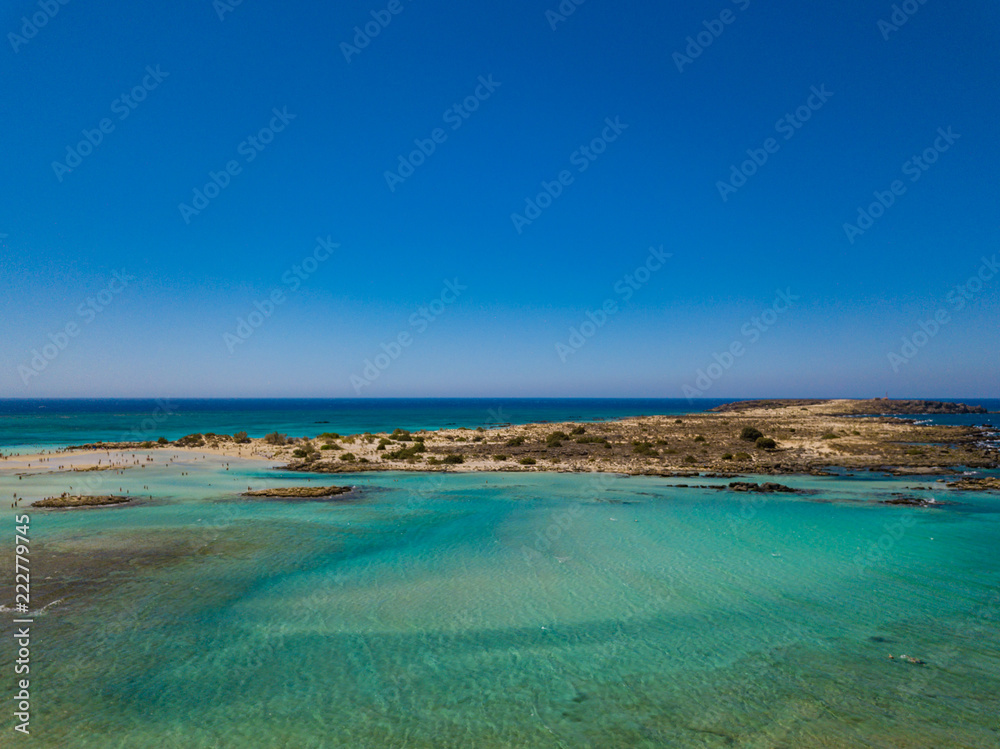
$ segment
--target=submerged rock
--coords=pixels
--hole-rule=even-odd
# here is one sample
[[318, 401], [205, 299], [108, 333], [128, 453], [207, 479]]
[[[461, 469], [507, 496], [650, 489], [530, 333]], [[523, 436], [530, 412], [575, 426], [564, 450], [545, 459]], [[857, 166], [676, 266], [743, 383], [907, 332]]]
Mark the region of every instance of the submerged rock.
[[924, 507], [939, 506], [944, 503], [937, 502], [934, 498], [922, 498], [910, 496], [895, 496], [890, 499], [880, 501], [883, 504], [898, 506], [905, 506]]
[[799, 490], [787, 486], [772, 482], [766, 482], [763, 484], [758, 484], [754, 482], [733, 482], [728, 485], [732, 491], [743, 492], [772, 493], [799, 493]]

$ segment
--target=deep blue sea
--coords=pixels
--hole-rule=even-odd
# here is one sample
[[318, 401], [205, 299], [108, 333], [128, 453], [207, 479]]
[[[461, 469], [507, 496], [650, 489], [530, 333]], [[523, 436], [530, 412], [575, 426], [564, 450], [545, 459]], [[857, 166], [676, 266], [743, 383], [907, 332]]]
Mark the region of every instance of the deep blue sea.
[[253, 438], [275, 431], [298, 437], [328, 432], [347, 434], [405, 429], [471, 428], [550, 421], [588, 421], [640, 415], [686, 413], [705, 410], [723, 404], [728, 400], [699, 400], [693, 404], [686, 399], [490, 399], [134, 399], [0, 400], [0, 446], [54, 446], [99, 441], [156, 440], [160, 435], [172, 440], [194, 432], [226, 434], [244, 430]]
[[[313, 436], [327, 431], [346, 434], [404, 429], [470, 428], [550, 421], [587, 421], [656, 414], [681, 414], [707, 410], [734, 399], [589, 399], [466, 398], [460, 399], [25, 399], [0, 399], [0, 447], [27, 446], [51, 447], [97, 441], [133, 441], [154, 440], [162, 436], [172, 440], [194, 432], [211, 432], [222, 434], [244, 431], [256, 438], [274, 430], [294, 436]], [[1000, 428], [1000, 413], [984, 415], [919, 417], [938, 423], [959, 424], [992, 424]], [[989, 411], [1000, 412], [1000, 400], [964, 399], [965, 404], [985, 406]]]

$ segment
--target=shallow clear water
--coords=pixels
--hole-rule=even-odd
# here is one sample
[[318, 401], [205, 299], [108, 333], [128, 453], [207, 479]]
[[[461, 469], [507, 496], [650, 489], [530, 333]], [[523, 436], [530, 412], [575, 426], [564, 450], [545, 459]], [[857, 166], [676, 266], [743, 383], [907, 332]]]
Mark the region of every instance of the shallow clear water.
[[[334, 479], [361, 488], [350, 502], [241, 500], [239, 490], [330, 481], [276, 473], [265, 465], [194, 459], [167, 467], [159, 464], [101, 478], [107, 485], [157, 497], [121, 508], [31, 512], [33, 604], [38, 607], [32, 645], [33, 745], [52, 747], [697, 747], [996, 747], [1000, 693], [1000, 559], [1000, 500], [994, 495], [952, 495], [932, 481], [874, 478], [789, 478], [785, 483], [817, 492], [803, 497], [755, 496], [673, 487], [670, 479], [560, 474], [368, 474]], [[65, 475], [0, 476], [0, 496], [53, 494], [72, 480]], [[878, 505], [892, 491], [918, 485], [961, 504], [926, 510]], [[12, 673], [11, 647], [0, 650], [0, 673]], [[902, 653], [924, 659], [925, 667], [902, 662]], [[12, 530], [14, 509], [6, 509], [2, 520]]]

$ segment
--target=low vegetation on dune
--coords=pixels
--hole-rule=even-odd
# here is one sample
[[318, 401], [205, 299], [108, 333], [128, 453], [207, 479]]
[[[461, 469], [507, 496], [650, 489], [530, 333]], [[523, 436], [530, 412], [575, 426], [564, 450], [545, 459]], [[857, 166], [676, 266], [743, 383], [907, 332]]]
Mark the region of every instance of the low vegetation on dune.
[[[729, 409], [714, 413], [689, 414], [682, 418], [651, 416], [582, 424], [571, 423], [514, 425], [493, 429], [453, 429], [413, 432], [399, 428], [387, 433], [336, 437], [320, 435], [324, 443], [318, 452], [301, 445], [289, 453], [289, 469], [316, 472], [348, 472], [362, 470], [516, 470], [610, 471], [634, 474], [665, 474], [706, 470], [728, 475], [738, 472], [775, 473], [820, 473], [832, 466], [934, 470], [956, 465], [980, 466], [997, 465], [997, 455], [976, 444], [981, 435], [973, 428], [918, 425], [895, 418], [858, 419], [829, 414], [830, 402], [797, 401], [788, 406]], [[327, 457], [322, 451], [341, 450], [352, 449], [338, 459]]]

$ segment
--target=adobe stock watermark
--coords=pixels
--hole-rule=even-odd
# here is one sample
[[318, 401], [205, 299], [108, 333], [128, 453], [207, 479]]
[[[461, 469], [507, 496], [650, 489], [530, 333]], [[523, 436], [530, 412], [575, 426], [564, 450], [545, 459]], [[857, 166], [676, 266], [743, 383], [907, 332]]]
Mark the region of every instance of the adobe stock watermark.
[[588, 309], [585, 314], [587, 319], [569, 329], [569, 336], [566, 343], [559, 341], [555, 343], [555, 350], [561, 361], [565, 364], [569, 357], [581, 349], [619, 310], [619, 298], [622, 303], [629, 301], [636, 292], [649, 282], [653, 274], [662, 269], [668, 259], [672, 257], [672, 253], [665, 253], [661, 247], [650, 247], [646, 260], [633, 271], [625, 275], [612, 285], [616, 296], [606, 298], [595, 312]]
[[571, 15], [575, 13], [578, 7], [585, 3], [587, 0], [562, 0], [555, 9], [548, 9], [545, 13], [545, 19], [549, 23], [551, 30], [555, 31], [560, 23], [565, 23]]
[[[690, 65], [696, 59], [723, 34], [727, 26], [735, 22], [737, 16], [732, 9], [725, 8], [716, 19], [706, 20], [701, 23], [705, 30], [700, 31], [694, 36], [687, 36], [685, 40], [687, 44], [683, 54], [675, 51], [672, 58], [679, 72], [683, 73], [686, 66]], [[731, 0], [732, 4], [736, 5], [739, 11], [745, 11], [751, 5], [751, 0]]]
[[[52, 167], [58, 182], [62, 183], [65, 176], [81, 165], [86, 158], [103, 142], [105, 137], [115, 130], [116, 124], [110, 117], [100, 119], [95, 128], [80, 131], [84, 137], [75, 145], [67, 145], [65, 163], [53, 160]], [[111, 102], [110, 107], [111, 113], [117, 115], [118, 122], [126, 119], [169, 74], [160, 70], [160, 65], [154, 66], [146, 66], [143, 79], [128, 92], [122, 94]]]
[[143, 442], [148, 441], [154, 436], [158, 437], [157, 430], [160, 425], [168, 421], [170, 417], [179, 411], [179, 406], [168, 398], [157, 398], [155, 401], [156, 405], [148, 417], [133, 425], [131, 429], [122, 434], [122, 442]]
[[907, 530], [916, 525], [916, 517], [910, 513], [902, 516], [900, 520], [891, 524], [887, 522], [883, 525], [884, 531], [876, 541], [869, 542], [865, 548], [854, 556], [853, 561], [859, 574], [863, 574], [872, 568], [882, 565], [886, 560], [888, 554], [905, 535]]
[[353, 44], [342, 42], [339, 47], [348, 64], [352, 62], [352, 57], [359, 55], [362, 51], [370, 45], [371, 41], [390, 25], [394, 18], [406, 9], [400, 0], [390, 0], [384, 9], [370, 11], [371, 20], [366, 22], [363, 26], [354, 26]]
[[25, 45], [38, 34], [40, 29], [46, 26], [50, 20], [58, 14], [60, 7], [68, 4], [71, 0], [40, 0], [37, 4], [39, 9], [30, 16], [21, 16], [22, 25], [20, 31], [20, 35], [13, 32], [8, 33], [8, 39], [15, 53], [19, 52], [20, 48]]
[[[716, 181], [716, 187], [723, 202], [727, 202], [730, 194], [734, 194], [767, 163], [770, 157], [780, 150], [781, 144], [776, 138], [770, 137], [763, 142], [759, 149], [747, 149], [746, 153], [750, 157], [739, 165], [732, 164], [729, 179]], [[774, 124], [775, 131], [787, 141], [794, 137], [799, 129], [833, 96], [833, 92], [828, 91], [824, 83], [818, 88], [812, 85], [810, 94], [805, 102], [791, 113], [787, 113]]]
[[[437, 146], [447, 141], [448, 133], [445, 129], [439, 127], [432, 130], [429, 137], [425, 139], [413, 139], [417, 148], [405, 156], [401, 153], [398, 157], [398, 164], [395, 170], [385, 170], [384, 175], [389, 191], [395, 192], [396, 186], [401, 184], [415, 173], [416, 168], [424, 164], [429, 157], [437, 151]], [[480, 75], [477, 80], [479, 84], [470, 95], [446, 109], [442, 116], [444, 124], [449, 125], [451, 131], [457, 131], [472, 114], [479, 109], [480, 104], [489, 99], [502, 84], [493, 80], [492, 73], [485, 78]]]
[[[857, 206], [858, 217], [855, 223], [844, 223], [843, 228], [849, 242], [853, 245], [857, 237], [863, 236], [886, 211], [895, 203], [897, 198], [906, 193], [907, 185], [900, 179], [892, 181], [886, 191], [874, 191], [875, 200], [866, 207]], [[915, 155], [902, 164], [901, 170], [903, 174], [909, 176], [911, 184], [917, 182], [930, 167], [939, 160], [940, 155], [948, 151], [961, 136], [952, 132], [951, 126], [937, 129], [938, 136], [933, 143], [919, 155]]]
[[536, 531], [530, 540], [531, 545], [521, 542], [521, 551], [524, 561], [530, 566], [553, 556], [554, 546], [563, 536], [567, 534], [583, 513], [585, 500], [598, 501], [604, 497], [611, 486], [619, 477], [615, 474], [600, 472], [593, 469], [589, 474], [584, 488], [579, 499], [568, 508], [550, 513], [544, 529]]
[[243, 0], [213, 0], [213, 9], [215, 10], [220, 21], [224, 21], [227, 14], [234, 12], [237, 7], [242, 4]]
[[235, 330], [231, 333], [227, 331], [223, 333], [223, 340], [230, 355], [234, 353], [237, 347], [251, 338], [254, 333], [274, 314], [277, 309], [287, 301], [287, 295], [296, 291], [318, 270], [321, 264], [330, 258], [334, 250], [340, 247], [329, 235], [325, 238], [321, 237], [316, 238], [317, 243], [312, 252], [299, 262], [283, 273], [281, 277], [281, 286], [276, 287], [262, 300], [255, 301], [253, 305], [254, 309], [244, 317], [237, 318]]
[[[193, 189], [191, 204], [181, 202], [178, 206], [179, 212], [185, 223], [189, 225], [193, 217], [197, 216], [208, 207], [211, 201], [218, 197], [231, 182], [233, 177], [240, 175], [244, 166], [235, 158], [227, 162], [221, 170], [208, 172], [209, 181], [201, 187]], [[282, 109], [272, 108], [272, 117], [268, 124], [262, 128], [254, 135], [249, 136], [238, 145], [236, 149], [246, 165], [253, 162], [274, 140], [276, 134], [281, 132], [298, 116], [289, 112], [285, 105]]]
[[48, 343], [31, 350], [31, 358], [28, 365], [20, 365], [17, 370], [25, 386], [34, 378], [41, 374], [69, 345], [71, 341], [79, 336], [85, 327], [91, 323], [112, 303], [116, 296], [126, 289], [137, 278], [122, 270], [114, 272], [105, 287], [95, 295], [87, 297], [76, 309], [77, 316], [82, 319], [82, 324], [72, 320], [54, 333], [48, 333]]
[[740, 330], [742, 338], [733, 340], [726, 350], [713, 354], [714, 361], [703, 369], [698, 369], [695, 374], [694, 386], [687, 384], [682, 386], [682, 392], [689, 401], [702, 396], [728, 371], [747, 353], [748, 348], [760, 340], [763, 335], [777, 323], [782, 315], [794, 306], [801, 297], [792, 293], [790, 287], [785, 290], [777, 290], [775, 299], [772, 305], [743, 325]]
[[408, 329], [401, 330], [389, 343], [380, 343], [381, 352], [370, 359], [366, 358], [361, 374], [351, 374], [350, 383], [359, 396], [365, 387], [371, 386], [392, 363], [399, 359], [405, 349], [409, 348], [415, 341], [415, 336], [422, 334], [453, 305], [468, 287], [461, 284], [456, 277], [452, 280], [445, 280], [440, 294], [428, 304], [420, 306], [408, 319], [408, 323], [413, 332]]
[[881, 19], [877, 22], [877, 26], [885, 41], [889, 39], [891, 34], [899, 31], [901, 27], [907, 23], [913, 15], [915, 15], [922, 5], [926, 4], [927, 0], [905, 0], [899, 4], [893, 4], [891, 7], [892, 12], [888, 20]]
[[[551, 182], [541, 181], [542, 191], [532, 198], [526, 198], [523, 215], [516, 212], [511, 214], [510, 218], [517, 233], [522, 234], [525, 226], [530, 225], [541, 216], [543, 211], [552, 205], [553, 201], [562, 195], [565, 189], [575, 181], [575, 175], [569, 170], [561, 170]], [[630, 126], [620, 122], [620, 117], [605, 118], [605, 125], [600, 136], [593, 138], [589, 144], [582, 146], [571, 154], [569, 158], [571, 166], [575, 166], [577, 173], [583, 173], [606, 151], [608, 144], [616, 141], [620, 134]]]
[[[942, 305], [929, 320], [921, 320], [918, 324], [918, 330], [907, 336], [902, 336], [902, 345], [898, 352], [892, 351], [887, 354], [890, 367], [894, 373], [898, 373], [901, 367], [912, 361], [951, 320], [951, 314], [946, 307]], [[966, 307], [1000, 271], [997, 255], [995, 253], [991, 258], [981, 257], [981, 267], [962, 284], [957, 284], [946, 294], [946, 301], [955, 313], [963, 311]]]

